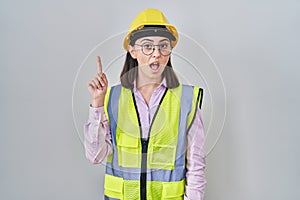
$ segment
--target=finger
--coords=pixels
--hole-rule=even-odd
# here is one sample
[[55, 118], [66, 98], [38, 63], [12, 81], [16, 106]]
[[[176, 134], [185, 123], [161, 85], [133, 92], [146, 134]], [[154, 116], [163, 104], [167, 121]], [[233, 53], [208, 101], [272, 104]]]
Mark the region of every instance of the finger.
[[96, 77], [92, 80], [96, 87], [96, 88], [100, 89], [101, 85], [98, 79], [98, 77]]
[[90, 87], [94, 89], [97, 89], [97, 87], [93, 81], [91, 79], [90, 82], [89, 80], [87, 84], [88, 86], [89, 87]]
[[103, 81], [102, 77], [98, 75], [98, 76], [95, 77], [100, 84], [100, 86], [104, 87], [105, 86], [105, 82]]
[[108, 85], [108, 81], [105, 74], [103, 72], [102, 80], [106, 83], [104, 84]]
[[102, 66], [100, 56], [97, 56], [98, 72], [98, 73], [102, 74]]
[[108, 82], [105, 74], [104, 73], [100, 74], [98, 72], [97, 76], [96, 76], [99, 81], [102, 85], [103, 86], [107, 86], [108, 84]]

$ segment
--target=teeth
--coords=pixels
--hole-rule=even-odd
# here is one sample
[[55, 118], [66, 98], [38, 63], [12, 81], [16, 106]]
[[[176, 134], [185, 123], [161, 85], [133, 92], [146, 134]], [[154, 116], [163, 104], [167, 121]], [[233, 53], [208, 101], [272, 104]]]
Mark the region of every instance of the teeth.
[[157, 70], [159, 67], [159, 63], [157, 62], [153, 62], [155, 63], [151, 63], [150, 66], [153, 70]]

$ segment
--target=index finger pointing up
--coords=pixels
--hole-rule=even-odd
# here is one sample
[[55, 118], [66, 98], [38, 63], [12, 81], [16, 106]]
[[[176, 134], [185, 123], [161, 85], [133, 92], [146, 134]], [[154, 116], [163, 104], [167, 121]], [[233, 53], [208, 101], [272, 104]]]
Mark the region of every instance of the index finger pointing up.
[[102, 73], [102, 66], [100, 56], [97, 56], [98, 72], [98, 73]]

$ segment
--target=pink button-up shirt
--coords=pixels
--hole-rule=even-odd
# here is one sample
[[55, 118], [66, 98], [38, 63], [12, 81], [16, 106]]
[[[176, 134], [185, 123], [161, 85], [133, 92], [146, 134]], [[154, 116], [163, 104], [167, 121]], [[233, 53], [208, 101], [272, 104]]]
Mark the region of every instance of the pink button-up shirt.
[[[195, 118], [187, 135], [187, 150], [186, 154], [187, 162], [187, 167], [185, 191], [184, 200], [204, 200], [204, 193], [206, 185], [205, 170], [204, 136], [204, 130], [201, 112], [198, 106]], [[84, 126], [84, 130], [85, 138], [84, 143], [87, 159], [94, 164], [102, 162], [113, 151], [111, 139], [111, 135], [108, 122], [104, 112], [104, 107], [94, 108], [90, 106], [88, 122]], [[161, 99], [166, 88], [165, 78], [160, 85], [155, 89], [151, 97], [148, 106], [146, 103], [142, 95], [134, 84], [134, 90], [133, 88], [142, 128], [143, 138], [147, 138], [151, 122]]]

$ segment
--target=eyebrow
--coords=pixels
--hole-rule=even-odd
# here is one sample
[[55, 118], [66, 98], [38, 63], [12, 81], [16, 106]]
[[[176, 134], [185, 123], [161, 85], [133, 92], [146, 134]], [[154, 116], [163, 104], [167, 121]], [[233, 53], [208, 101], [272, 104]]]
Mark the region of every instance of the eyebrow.
[[[144, 39], [140, 42], [142, 42], [146, 40], [147, 41], [154, 42], [154, 40], [148, 39]], [[169, 41], [168, 39], [167, 39], [163, 39], [158, 42], [166, 41], [164, 40]]]

